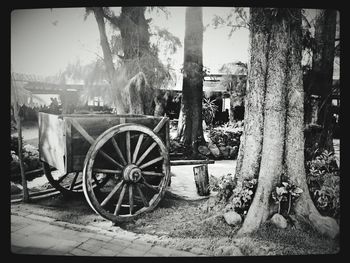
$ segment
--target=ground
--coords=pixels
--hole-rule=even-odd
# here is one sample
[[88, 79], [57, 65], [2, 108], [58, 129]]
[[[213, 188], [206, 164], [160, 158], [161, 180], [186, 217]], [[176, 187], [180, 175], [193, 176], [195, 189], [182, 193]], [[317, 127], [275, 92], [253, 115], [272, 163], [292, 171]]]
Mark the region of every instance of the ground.
[[214, 212], [206, 212], [205, 207], [206, 199], [190, 201], [181, 199], [168, 192], [154, 211], [149, 213], [140, 215], [136, 220], [114, 226], [92, 211], [83, 196], [72, 199], [67, 199], [59, 195], [49, 198], [33, 201], [32, 205], [40, 207], [35, 213], [62, 221], [88, 226], [119, 227], [132, 232], [146, 235], [155, 240], [157, 245], [183, 250], [195, 253], [200, 253], [211, 256], [220, 255], [284, 255], [331, 254], [337, 253], [339, 249], [339, 241], [325, 238], [305, 226], [300, 229], [289, 227], [283, 230], [275, 228], [273, 225], [267, 224], [254, 235], [237, 238], [235, 234], [237, 229], [226, 224], [223, 217]]
[[[133, 221], [117, 225], [126, 230], [137, 233], [148, 235], [160, 245], [200, 254], [221, 256], [226, 255], [295, 255], [318, 254], [333, 254], [339, 252], [339, 240], [330, 240], [318, 234], [306, 226], [302, 226], [298, 229], [290, 226], [286, 229], [278, 229], [268, 223], [253, 235], [237, 238], [236, 233], [237, 228], [226, 225], [221, 213], [206, 210], [208, 198], [199, 198], [195, 191], [192, 171], [191, 167], [178, 167], [172, 167], [172, 186], [154, 211], [146, 214], [142, 214]], [[83, 194], [73, 199], [68, 199], [59, 194], [55, 196], [43, 199], [33, 200], [31, 206], [39, 208], [34, 212], [59, 220], [82, 225], [116, 227], [95, 213], [89, 206]], [[229, 173], [234, 173], [235, 161], [227, 160], [221, 162], [217, 160], [216, 165], [209, 166], [209, 173], [218, 176]], [[45, 184], [45, 177], [40, 177], [30, 182], [28, 186], [33, 187]], [[24, 130], [28, 136], [26, 139], [37, 143], [36, 132]], [[216, 195], [213, 191], [211, 196]]]

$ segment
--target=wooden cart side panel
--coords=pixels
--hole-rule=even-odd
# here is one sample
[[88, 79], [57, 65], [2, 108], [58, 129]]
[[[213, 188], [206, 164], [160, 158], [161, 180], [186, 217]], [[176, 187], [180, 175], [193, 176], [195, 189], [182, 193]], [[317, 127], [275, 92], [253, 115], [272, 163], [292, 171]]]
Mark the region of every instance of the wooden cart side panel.
[[66, 155], [65, 156], [66, 172], [68, 173], [73, 171], [73, 165], [72, 146], [72, 123], [66, 120], [64, 121], [65, 133], [65, 142], [64, 147], [65, 145], [65, 151]]
[[[66, 122], [70, 122], [68, 118], [74, 118], [80, 125], [89, 135], [95, 139], [106, 130], [114, 126], [124, 123], [135, 123], [143, 125], [152, 129], [158, 124], [162, 117], [138, 116], [122, 115], [124, 116], [113, 115], [108, 116], [83, 116], [65, 117]], [[67, 140], [67, 147], [68, 156], [71, 160], [67, 162], [67, 167], [69, 172], [76, 171], [82, 171], [85, 157], [91, 145], [73, 126], [71, 128], [70, 140]], [[167, 125], [164, 125], [158, 134], [165, 143], [167, 139], [166, 137], [167, 131]]]
[[65, 140], [64, 124], [63, 120], [58, 117], [60, 116], [40, 112], [38, 120], [39, 124], [39, 155], [41, 160], [56, 168], [63, 173], [67, 172], [66, 171], [65, 160], [66, 153], [65, 145], [66, 138]]

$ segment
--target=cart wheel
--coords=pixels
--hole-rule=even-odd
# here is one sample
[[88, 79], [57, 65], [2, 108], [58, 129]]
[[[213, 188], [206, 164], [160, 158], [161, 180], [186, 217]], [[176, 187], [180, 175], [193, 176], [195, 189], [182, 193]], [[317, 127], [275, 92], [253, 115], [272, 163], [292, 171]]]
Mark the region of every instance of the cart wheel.
[[[157, 135], [150, 129], [142, 125], [129, 123], [115, 126], [107, 130], [98, 137], [89, 149], [85, 159], [83, 173], [83, 188], [86, 199], [94, 211], [103, 217], [113, 222], [119, 222], [132, 219], [144, 212], [152, 211], [157, 205], [164, 195], [166, 187], [170, 178], [170, 171], [168, 155], [168, 150], [158, 135]], [[101, 173], [106, 174], [109, 179], [105, 185], [100, 188], [98, 192], [93, 192], [94, 175]]]
[[[81, 195], [83, 191], [82, 182], [82, 172], [73, 172], [65, 174], [61, 174], [57, 176], [54, 177], [51, 172], [51, 169], [49, 164], [45, 162], [43, 162], [43, 167], [45, 175], [51, 185], [56, 189], [60, 191], [63, 195], [68, 196]], [[98, 189], [101, 186], [106, 182], [106, 178], [99, 178], [98, 183], [97, 182], [98, 187], [96, 188], [96, 184], [93, 185], [94, 189]]]

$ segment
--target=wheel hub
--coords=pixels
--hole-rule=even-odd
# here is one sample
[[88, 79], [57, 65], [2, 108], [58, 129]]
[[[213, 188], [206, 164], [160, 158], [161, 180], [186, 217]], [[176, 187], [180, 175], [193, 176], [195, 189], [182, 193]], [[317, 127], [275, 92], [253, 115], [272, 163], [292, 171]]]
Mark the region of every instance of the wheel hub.
[[129, 164], [124, 168], [123, 175], [124, 180], [131, 182], [135, 182], [134, 183], [138, 182], [141, 178], [142, 177], [141, 173], [141, 169], [137, 166], [134, 164]]

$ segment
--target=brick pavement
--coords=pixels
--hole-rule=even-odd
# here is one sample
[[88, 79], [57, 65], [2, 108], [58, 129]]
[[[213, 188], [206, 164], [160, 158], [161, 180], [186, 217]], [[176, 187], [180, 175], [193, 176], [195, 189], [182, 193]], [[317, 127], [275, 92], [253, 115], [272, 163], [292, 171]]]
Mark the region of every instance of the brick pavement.
[[11, 209], [11, 250], [12, 254], [53, 255], [76, 256], [93, 256], [116, 257], [189, 257], [200, 256], [189, 252], [176, 250], [155, 245], [141, 235], [126, 231], [116, 227], [117, 231], [109, 231], [102, 228], [87, 226], [83, 226], [55, 220], [51, 218], [43, 216], [21, 211], [21, 205], [17, 205], [16, 207]]

